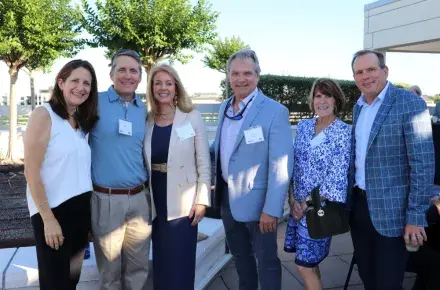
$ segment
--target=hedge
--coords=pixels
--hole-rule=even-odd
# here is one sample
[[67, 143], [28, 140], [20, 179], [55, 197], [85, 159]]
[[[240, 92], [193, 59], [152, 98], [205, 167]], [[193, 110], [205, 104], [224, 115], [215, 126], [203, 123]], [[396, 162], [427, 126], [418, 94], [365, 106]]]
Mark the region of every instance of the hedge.
[[[261, 75], [258, 87], [262, 90], [264, 94], [285, 105], [289, 110], [291, 114], [291, 122], [296, 123], [303, 118], [309, 118], [313, 116], [309, 108], [307, 100], [312, 85], [316, 78], [312, 77], [308, 78], [304, 77], [285, 76], [273, 75]], [[354, 81], [340, 80], [336, 80], [340, 85], [346, 97], [346, 106], [339, 116], [344, 120], [351, 123], [353, 106], [361, 94]], [[225, 83], [222, 79], [221, 86], [224, 96], [225, 94]]]

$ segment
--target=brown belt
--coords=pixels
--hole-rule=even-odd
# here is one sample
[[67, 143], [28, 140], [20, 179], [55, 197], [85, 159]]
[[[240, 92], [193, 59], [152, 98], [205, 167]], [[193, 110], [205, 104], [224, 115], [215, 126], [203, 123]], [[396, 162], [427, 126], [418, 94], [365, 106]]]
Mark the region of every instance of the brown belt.
[[158, 172], [166, 173], [167, 171], [167, 163], [162, 163], [160, 164], [151, 164], [151, 169], [155, 171], [160, 171]]
[[116, 188], [110, 188], [102, 187], [98, 185], [93, 184], [93, 190], [99, 192], [109, 194], [128, 195], [132, 195], [136, 194], [140, 192], [144, 189], [144, 185], [140, 185], [136, 187], [128, 189]]

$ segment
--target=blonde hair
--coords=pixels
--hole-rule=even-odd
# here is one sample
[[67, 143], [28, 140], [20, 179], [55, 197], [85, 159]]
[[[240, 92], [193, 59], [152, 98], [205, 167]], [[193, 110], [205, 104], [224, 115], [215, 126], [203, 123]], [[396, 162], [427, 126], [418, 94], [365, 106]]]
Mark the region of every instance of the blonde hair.
[[158, 106], [157, 102], [154, 97], [153, 88], [153, 80], [155, 75], [159, 72], [166, 72], [174, 79], [175, 83], [176, 96], [174, 98], [174, 105], [178, 107], [182, 112], [187, 113], [191, 112], [195, 107], [188, 95], [185, 89], [177, 72], [174, 68], [166, 64], [162, 64], [154, 67], [150, 71], [148, 79], [146, 96], [148, 104], [149, 110], [149, 114], [153, 116], [158, 112]]

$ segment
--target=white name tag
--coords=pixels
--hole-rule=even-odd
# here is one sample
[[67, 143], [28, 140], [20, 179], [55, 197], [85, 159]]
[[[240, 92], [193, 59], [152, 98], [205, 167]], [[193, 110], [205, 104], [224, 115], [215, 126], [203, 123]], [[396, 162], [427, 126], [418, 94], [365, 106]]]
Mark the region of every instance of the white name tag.
[[264, 141], [263, 131], [262, 130], [261, 126], [256, 126], [258, 127], [253, 127], [249, 129], [244, 131], [245, 139], [246, 144], [251, 144], [260, 142]]
[[315, 147], [323, 143], [326, 139], [326, 137], [324, 133], [322, 132], [321, 131], [318, 135], [313, 138], [310, 142], [311, 147]]
[[131, 122], [119, 119], [119, 133], [124, 135], [131, 136], [132, 136], [132, 124]]
[[180, 140], [182, 141], [195, 136], [196, 134], [190, 122], [178, 128], [176, 128], [176, 131]]

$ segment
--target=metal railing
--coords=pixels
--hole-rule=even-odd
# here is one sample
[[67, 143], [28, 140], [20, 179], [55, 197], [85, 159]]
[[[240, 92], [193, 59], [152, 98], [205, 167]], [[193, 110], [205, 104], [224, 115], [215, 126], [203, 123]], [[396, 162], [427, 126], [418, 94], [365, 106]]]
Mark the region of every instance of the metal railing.
[[217, 125], [218, 123], [218, 113], [216, 112], [212, 112], [214, 113], [201, 113], [202, 118], [205, 123], [211, 125]]

